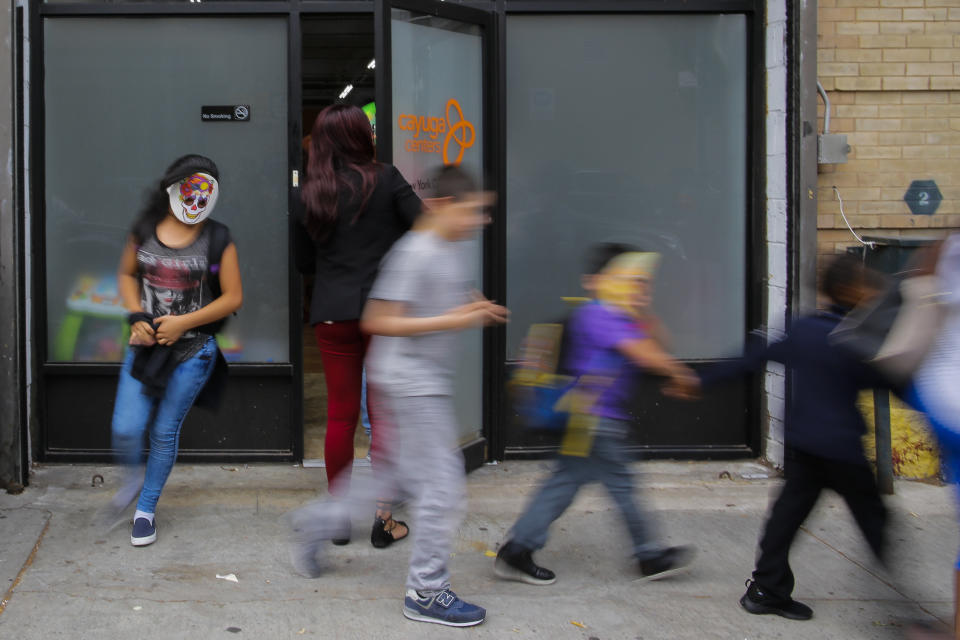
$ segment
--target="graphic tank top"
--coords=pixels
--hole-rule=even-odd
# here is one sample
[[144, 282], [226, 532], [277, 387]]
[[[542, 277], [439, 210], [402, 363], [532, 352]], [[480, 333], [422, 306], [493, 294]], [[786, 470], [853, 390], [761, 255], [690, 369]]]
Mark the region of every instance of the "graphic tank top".
[[[155, 231], [137, 248], [137, 261], [141, 285], [141, 304], [145, 312], [157, 317], [168, 315], [184, 315], [200, 309], [212, 301], [212, 293], [206, 278], [210, 239], [210, 228], [207, 224], [190, 246], [176, 249], [168, 247], [158, 240]], [[193, 328], [184, 333], [172, 347], [179, 360], [186, 360], [197, 352], [208, 337]]]

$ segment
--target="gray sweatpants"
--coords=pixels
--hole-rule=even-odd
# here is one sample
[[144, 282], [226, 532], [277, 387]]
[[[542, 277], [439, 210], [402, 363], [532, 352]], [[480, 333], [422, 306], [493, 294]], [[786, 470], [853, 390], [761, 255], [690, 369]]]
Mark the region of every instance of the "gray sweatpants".
[[411, 533], [412, 545], [407, 587], [423, 592], [439, 591], [450, 587], [448, 565], [454, 537], [465, 513], [466, 493], [464, 461], [458, 447], [458, 432], [452, 396], [423, 396], [401, 397], [387, 395], [384, 399], [387, 403], [396, 431], [395, 451], [392, 456], [400, 492], [408, 496], [412, 511]]
[[368, 522], [376, 499], [389, 496], [406, 497], [411, 505], [412, 520], [410, 524], [412, 548], [407, 586], [426, 594], [449, 588], [448, 562], [454, 537], [465, 512], [466, 491], [464, 461], [458, 447], [457, 429], [452, 396], [423, 396], [401, 397], [380, 394], [376, 428], [389, 419], [392, 435], [373, 475], [354, 473], [347, 494], [314, 501], [292, 512], [289, 521], [294, 537], [301, 542], [317, 543], [334, 538], [350, 536], [350, 521]]

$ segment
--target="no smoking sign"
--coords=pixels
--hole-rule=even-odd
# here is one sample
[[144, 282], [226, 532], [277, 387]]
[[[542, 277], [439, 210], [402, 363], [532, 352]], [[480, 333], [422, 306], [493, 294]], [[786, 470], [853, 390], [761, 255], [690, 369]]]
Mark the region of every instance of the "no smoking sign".
[[915, 180], [910, 185], [903, 198], [914, 215], [931, 215], [935, 213], [943, 199], [935, 180]]

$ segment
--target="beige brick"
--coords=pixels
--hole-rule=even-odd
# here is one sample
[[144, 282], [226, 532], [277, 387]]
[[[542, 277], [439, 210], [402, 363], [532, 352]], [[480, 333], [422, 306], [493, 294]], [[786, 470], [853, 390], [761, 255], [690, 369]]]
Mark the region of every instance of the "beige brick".
[[[879, 132], [867, 131], [857, 131], [847, 133], [848, 144], [853, 145], [876, 145], [880, 144], [879, 139]], [[850, 173], [851, 176], [856, 176], [856, 173]]]
[[854, 152], [857, 158], [869, 159], [872, 158], [883, 158], [890, 159], [902, 157], [901, 146], [868, 146], [866, 145], [854, 148]]
[[903, 125], [903, 120], [895, 118], [858, 118], [856, 121], [856, 131], [899, 131]]
[[925, 7], [956, 7], [956, 0], [925, 0]]
[[[855, 76], [859, 75], [859, 63], [833, 62], [835, 63], [825, 63], [818, 65], [817, 72], [819, 76]], [[943, 63], [948, 65], [952, 69], [952, 63]]]
[[838, 93], [834, 96], [831, 96], [831, 103], [839, 105], [840, 104], [854, 104], [856, 101], [856, 94], [852, 93]]
[[887, 186], [886, 188], [881, 188], [881, 194], [880, 199], [883, 201], [896, 201], [901, 199], [905, 191], [905, 187], [896, 186], [894, 187]]
[[895, 173], [886, 172], [882, 173], [862, 173], [858, 174], [859, 182], [859, 186], [887, 186], [893, 184], [900, 184], [907, 180], [906, 174], [900, 173]]
[[960, 158], [960, 145], [950, 145], [949, 148], [949, 158]]
[[879, 34], [915, 34], [926, 33], [925, 23], [919, 22], [884, 22], [879, 24]]
[[889, 63], [860, 63], [859, 68], [861, 76], [903, 76], [905, 72], [905, 63]]
[[833, 91], [835, 88], [835, 82], [833, 77], [823, 77], [819, 79], [819, 81], [825, 91]]
[[933, 145], [960, 145], [960, 131], [944, 131], [940, 132], [926, 133], [925, 143]]
[[839, 22], [834, 24], [835, 33], [839, 35], [876, 35], [880, 33], [880, 25], [876, 22]]
[[948, 127], [952, 130], [960, 130], [960, 118], [951, 118], [950, 121], [950, 127]]
[[930, 80], [930, 88], [934, 90], [943, 90], [960, 91], [960, 77], [932, 77]]
[[960, 117], [960, 104], [930, 104], [925, 105], [927, 117], [935, 117], [939, 118], [948, 117]]
[[927, 116], [927, 109], [926, 105], [912, 104], [910, 105], [882, 105], [878, 107], [878, 117], [889, 118], [907, 117], [918, 118], [922, 118]]
[[874, 229], [880, 226], [880, 218], [875, 215], [865, 215], [861, 212], [860, 214], [852, 215], [847, 216], [851, 226], [857, 229]]
[[823, 22], [832, 21], [836, 22], [841, 21], [852, 21], [856, 20], [856, 8], [826, 8], [820, 7], [818, 10], [818, 22], [822, 23]]
[[935, 35], [910, 35], [906, 36], [906, 46], [913, 47], [942, 48], [953, 47], [953, 36], [941, 34]]
[[862, 36], [832, 35], [826, 35], [818, 34], [818, 48], [856, 48], [860, 47], [860, 43], [859, 38]]
[[837, 105], [834, 110], [834, 116], [839, 117], [868, 118], [874, 118], [878, 116], [878, 111], [879, 107], [876, 105]]
[[839, 203], [834, 200], [825, 201], [823, 200], [818, 200], [818, 212], [825, 214], [839, 214]]
[[836, 7], [852, 7], [856, 8], [863, 7], [878, 7], [880, 0], [836, 0]]
[[960, 35], [955, 35], [953, 38], [953, 46], [955, 47], [960, 46]]
[[902, 91], [919, 90], [927, 90], [930, 86], [930, 79], [927, 77], [884, 77], [882, 85], [884, 90], [898, 90]]
[[960, 103], [960, 93], [951, 92], [949, 95], [949, 99], [951, 103]]
[[864, 201], [860, 203], [860, 214], [894, 214], [899, 213], [903, 210], [902, 203], [886, 201]]
[[924, 0], [880, 0], [880, 7], [924, 7]]
[[867, 91], [856, 93], [855, 100], [857, 104], [900, 104], [902, 95], [895, 92], [887, 92], [877, 91], [875, 92]]
[[949, 120], [945, 118], [907, 118], [902, 120], [902, 131], [943, 131], [949, 129]]
[[[880, 62], [882, 59], [883, 50], [877, 49], [831, 49], [834, 53], [834, 60], [838, 62]], [[895, 49], [894, 51], [912, 51], [907, 49]]]
[[950, 7], [948, 13], [948, 19], [952, 21], [960, 21], [960, 7]]
[[948, 146], [926, 145], [914, 146], [902, 146], [902, 154], [904, 158], [948, 158]]
[[[877, 36], [858, 36], [860, 47], [865, 48], [901, 48], [907, 46], [907, 38], [922, 38], [941, 37], [939, 36], [913, 35], [908, 36], [898, 35], [879, 35]], [[923, 45], [910, 45], [913, 46], [925, 46]], [[843, 36], [835, 36], [839, 38]]]
[[817, 220], [817, 224], [818, 228], [830, 228], [836, 226], [835, 221], [835, 216], [831, 214], [819, 215], [818, 213]]
[[949, 102], [949, 92], [937, 91], [939, 92], [911, 93], [903, 93], [903, 104], [945, 104]]
[[818, 7], [831, 8], [836, 6], [836, 0], [819, 0]]
[[[906, 48], [904, 49], [883, 49], [883, 60], [887, 62], [927, 62], [930, 58], [930, 49], [912, 49]], [[871, 49], [866, 49], [863, 51], [874, 51]]]
[[885, 132], [879, 133], [877, 144], [882, 146], [905, 145], [921, 145], [926, 143], [926, 133], [913, 131], [914, 132]]
[[882, 163], [891, 162], [891, 160], [873, 159], [867, 159], [861, 158], [853, 162], [843, 164], [833, 165], [838, 173], [855, 173], [865, 171], [878, 171]]
[[960, 61], [960, 48], [951, 48], [949, 49], [934, 49], [930, 51], [930, 59], [933, 61]]
[[850, 118], [833, 118], [831, 121], [831, 130], [835, 132], [840, 132], [853, 131], [855, 120]]
[[902, 9], [903, 21], [941, 21], [947, 19], [947, 8], [925, 8], [921, 9], [915, 8]]
[[954, 72], [953, 63], [947, 62], [938, 62], [934, 63], [906, 63], [906, 74], [909, 76], [951, 76]]
[[835, 62], [836, 49], [819, 49], [817, 52], [817, 59], [818, 63], [829, 62]]
[[856, 20], [861, 21], [899, 21], [903, 19], [903, 14], [907, 11], [924, 11], [920, 9], [881, 8], [880, 8], [858, 8], [856, 11]]
[[882, 89], [881, 77], [844, 77], [836, 77], [834, 82], [836, 90], [847, 91], [876, 91]]
[[940, 34], [956, 34], [960, 33], [960, 22], [954, 21], [939, 21], [936, 22], [912, 23], [915, 24], [924, 24], [924, 33], [933, 35]]

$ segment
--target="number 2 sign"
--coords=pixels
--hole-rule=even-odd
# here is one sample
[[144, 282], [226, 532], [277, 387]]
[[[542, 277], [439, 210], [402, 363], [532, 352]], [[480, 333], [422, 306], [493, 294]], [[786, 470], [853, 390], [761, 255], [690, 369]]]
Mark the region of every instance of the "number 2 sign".
[[942, 195], [935, 181], [933, 180], [915, 180], [911, 184], [903, 197], [904, 200], [914, 215], [931, 215], [935, 213], [942, 200]]

